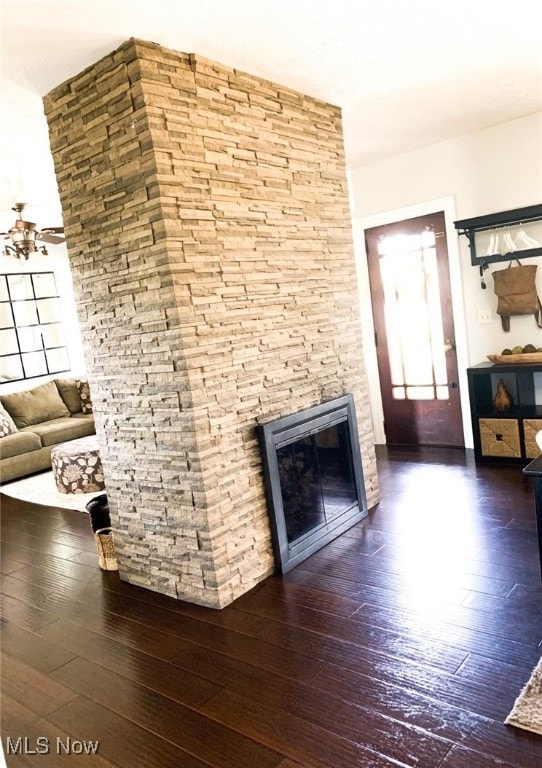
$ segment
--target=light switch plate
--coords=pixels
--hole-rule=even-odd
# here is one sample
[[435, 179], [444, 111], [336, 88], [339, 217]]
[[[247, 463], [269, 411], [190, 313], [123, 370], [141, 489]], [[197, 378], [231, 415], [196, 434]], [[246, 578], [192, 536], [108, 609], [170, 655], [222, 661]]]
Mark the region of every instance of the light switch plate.
[[492, 323], [493, 319], [492, 314], [492, 310], [488, 309], [478, 309], [478, 324], [487, 324]]

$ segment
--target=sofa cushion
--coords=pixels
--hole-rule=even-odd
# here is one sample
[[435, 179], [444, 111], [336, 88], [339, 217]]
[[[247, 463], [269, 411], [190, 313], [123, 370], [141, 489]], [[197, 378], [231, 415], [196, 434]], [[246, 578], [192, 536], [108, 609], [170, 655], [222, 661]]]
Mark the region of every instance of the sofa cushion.
[[17, 432], [17, 428], [10, 415], [0, 403], [0, 439], [16, 432]]
[[90, 395], [90, 391], [89, 384], [87, 380], [77, 380], [78, 393], [80, 398], [81, 405], [81, 409], [84, 414], [93, 414], [93, 408]]
[[53, 419], [69, 416], [69, 410], [61, 398], [54, 380], [33, 389], [7, 395], [3, 395], [0, 399], [3, 405], [12, 417], [17, 427], [22, 428]]
[[25, 453], [38, 450], [42, 447], [39, 436], [31, 432], [19, 431], [5, 437], [0, 440], [0, 459], [6, 459]]
[[71, 414], [80, 413], [81, 411], [81, 400], [79, 394], [77, 379], [56, 379], [55, 382], [61, 397]]
[[2, 483], [6, 483], [12, 480], [46, 469], [50, 469], [51, 465], [50, 455], [51, 451], [51, 447], [29, 451], [7, 458], [2, 458], [0, 465], [0, 474]]
[[41, 441], [41, 445], [46, 446], [50, 446], [82, 437], [95, 434], [94, 419], [92, 415], [87, 415], [82, 414], [69, 417], [51, 420], [41, 424], [36, 424], [26, 428], [22, 431], [35, 433]]

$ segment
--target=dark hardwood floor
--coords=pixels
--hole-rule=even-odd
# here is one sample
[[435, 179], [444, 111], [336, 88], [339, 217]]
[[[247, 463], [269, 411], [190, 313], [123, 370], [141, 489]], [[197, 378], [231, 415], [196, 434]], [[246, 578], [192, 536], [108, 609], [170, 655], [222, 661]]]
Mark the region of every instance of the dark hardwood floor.
[[[378, 452], [382, 500], [370, 517], [282, 578], [272, 577], [220, 613], [184, 603], [121, 582], [117, 574], [100, 571], [86, 514], [30, 505], [2, 496], [2, 739], [24, 737], [32, 749], [50, 739], [50, 754], [7, 756], [7, 766], [170, 768], [293, 768], [301, 766], [324, 768], [415, 766], [426, 768], [541, 768], [542, 738], [502, 724], [542, 652], [542, 594], [531, 483], [516, 466], [476, 466], [459, 451], [438, 449], [425, 453], [405, 448]], [[77, 750], [81, 741], [100, 741], [98, 754], [56, 754], [57, 739], [68, 745]]]

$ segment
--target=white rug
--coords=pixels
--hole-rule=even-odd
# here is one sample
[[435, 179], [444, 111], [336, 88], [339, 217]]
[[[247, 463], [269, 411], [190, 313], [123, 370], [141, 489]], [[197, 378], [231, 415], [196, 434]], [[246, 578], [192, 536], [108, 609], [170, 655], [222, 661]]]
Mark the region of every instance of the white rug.
[[104, 492], [83, 494], [63, 494], [58, 492], [52, 471], [47, 471], [17, 480], [0, 485], [0, 493], [28, 502], [86, 512], [86, 504], [93, 498]]
[[520, 694], [515, 703], [513, 709], [504, 723], [542, 735], [542, 658], [541, 658], [530, 679]]

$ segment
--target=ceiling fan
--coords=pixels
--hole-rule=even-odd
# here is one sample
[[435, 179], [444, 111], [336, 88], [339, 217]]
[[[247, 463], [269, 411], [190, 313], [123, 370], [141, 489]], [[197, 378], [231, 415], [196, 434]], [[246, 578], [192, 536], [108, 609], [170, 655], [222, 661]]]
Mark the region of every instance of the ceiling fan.
[[3, 252], [5, 256], [10, 255], [20, 258], [28, 259], [30, 254], [35, 252], [48, 253], [46, 246], [39, 243], [58, 244], [64, 242], [63, 227], [48, 227], [41, 230], [36, 229], [36, 223], [22, 220], [22, 212], [26, 205], [25, 203], [16, 203], [12, 208], [18, 215], [14, 225], [8, 232], [0, 234], [3, 235], [5, 240], [11, 240], [11, 243], [5, 243]]

